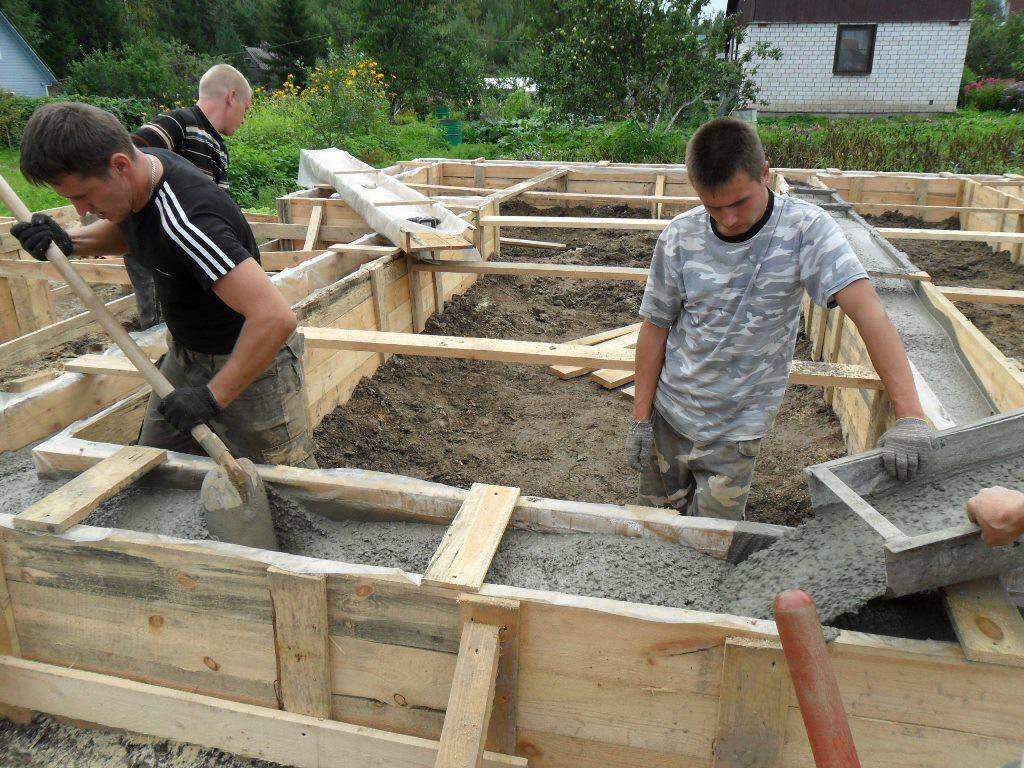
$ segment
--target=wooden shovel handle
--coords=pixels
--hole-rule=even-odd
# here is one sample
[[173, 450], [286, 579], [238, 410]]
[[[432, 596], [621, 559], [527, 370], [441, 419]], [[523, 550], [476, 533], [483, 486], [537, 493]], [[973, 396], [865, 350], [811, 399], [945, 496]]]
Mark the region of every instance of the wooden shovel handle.
[[[46, 253], [47, 260], [54, 266], [76, 295], [126, 356], [135, 366], [158, 397], [165, 397], [175, 389], [107, 308], [91, 288], [72, 266], [62, 251], [52, 243]], [[201, 424], [192, 429], [192, 436], [212, 459], [222, 466], [235, 483], [244, 488], [244, 473], [221, 439], [206, 424]], [[5, 179], [0, 174], [0, 199], [19, 221], [26, 222], [31, 219], [31, 213]]]

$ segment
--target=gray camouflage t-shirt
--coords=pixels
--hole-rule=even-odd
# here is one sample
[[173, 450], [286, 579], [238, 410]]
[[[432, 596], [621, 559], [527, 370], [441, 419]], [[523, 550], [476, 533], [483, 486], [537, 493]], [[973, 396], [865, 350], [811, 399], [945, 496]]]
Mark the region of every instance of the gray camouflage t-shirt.
[[783, 398], [798, 331], [803, 290], [820, 306], [834, 306], [834, 295], [852, 282], [868, 276], [835, 221], [818, 206], [795, 198], [775, 196], [773, 212], [760, 230], [745, 242], [728, 243], [713, 232], [708, 214], [701, 205], [676, 217], [661, 234], [655, 249], [639, 315], [662, 328], [670, 328], [664, 361], [653, 404], [676, 432], [699, 445], [721, 440], [748, 440], [762, 437], [771, 426]]

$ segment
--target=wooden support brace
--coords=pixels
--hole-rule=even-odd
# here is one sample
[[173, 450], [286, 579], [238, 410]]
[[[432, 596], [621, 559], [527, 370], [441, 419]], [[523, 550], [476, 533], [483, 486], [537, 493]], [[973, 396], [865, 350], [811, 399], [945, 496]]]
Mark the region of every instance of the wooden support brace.
[[488, 196], [488, 202], [493, 202], [502, 203], [512, 199], [521, 194], [539, 185], [559, 178], [564, 176], [568, 173], [568, 169], [562, 168], [553, 168], [538, 175], [503, 189]]
[[121, 448], [109, 458], [98, 463], [13, 518], [14, 527], [23, 530], [62, 533], [82, 520], [102, 503], [166, 460], [166, 450], [143, 446], [126, 446]]
[[[654, 183], [653, 196], [660, 197], [664, 195], [665, 182], [666, 178], [664, 174], [658, 174]], [[662, 215], [662, 204], [659, 200], [651, 203], [650, 210], [651, 218], [660, 219]]]
[[562, 250], [567, 250], [567, 245], [564, 243], [516, 238], [506, 237], [501, 237], [501, 245], [517, 247], [539, 249]]
[[621, 280], [637, 282], [646, 282], [648, 274], [647, 268], [591, 265], [574, 265], [545, 263], [482, 261], [440, 260], [429, 259], [416, 262], [415, 267], [417, 271], [541, 277], [555, 277], [568, 279]]
[[725, 644], [717, 722], [713, 750], [713, 768], [779, 768], [782, 764], [783, 752], [791, 686], [781, 646], [774, 641], [728, 637]]
[[331, 676], [326, 575], [294, 573], [271, 566], [266, 572], [273, 606], [274, 633], [278, 675], [278, 697], [280, 708], [286, 711], [318, 718], [329, 718], [331, 714]]
[[1024, 619], [1008, 595], [1006, 589], [998, 578], [984, 578], [943, 588], [947, 610], [965, 656], [968, 660], [1008, 666], [1024, 667]]
[[413, 255], [406, 253], [407, 278], [409, 289], [414, 332], [418, 333], [423, 331], [425, 327], [424, 299], [420, 274], [414, 267]]
[[280, 271], [303, 263], [323, 254], [326, 250], [315, 249], [313, 250], [278, 251], [261, 251], [260, 256], [260, 261], [264, 270], [268, 272]]
[[[0, 657], [20, 657], [22, 653], [6, 577], [2, 560], [0, 560], [0, 610], [2, 610], [2, 621], [0, 621]], [[21, 725], [28, 725], [32, 720], [32, 709], [16, 706], [9, 702], [0, 704], [0, 718], [4, 718]]]
[[323, 219], [325, 207], [324, 205], [319, 205], [311, 208], [310, 217], [306, 231], [304, 244], [302, 250], [309, 251], [314, 249], [319, 239], [320, 227]]
[[886, 391], [883, 389], [876, 392], [871, 400], [870, 413], [865, 438], [865, 444], [862, 450], [869, 450], [875, 447], [886, 430], [891, 410], [891, 402]]
[[825, 338], [827, 327], [827, 309], [816, 304], [812, 304], [812, 320], [811, 324], [812, 342], [812, 346], [810, 354], [812, 361], [821, 361], [824, 347]]
[[512, 755], [516, 753], [518, 744], [517, 720], [518, 704], [518, 679], [520, 624], [520, 603], [516, 600], [461, 593], [458, 598], [461, 627], [471, 622], [499, 627], [500, 651], [493, 703], [486, 744], [487, 749]]
[[479, 483], [474, 483], [433, 556], [422, 578], [422, 584], [474, 592], [479, 591], [506, 529], [520, 494], [520, 489]]
[[[831, 329], [831, 337], [827, 342], [827, 348], [825, 361], [831, 363], [837, 362], [842, 343], [842, 338], [845, 327], [846, 317], [844, 310], [838, 306], [834, 311], [834, 319]], [[825, 387], [824, 394], [824, 399], [827, 404], [831, 405], [833, 401], [836, 387]]]
[[978, 303], [1004, 304], [1015, 305], [1024, 305], [1024, 291], [1018, 290], [1012, 290], [968, 287], [936, 287], [944, 296], [952, 301], [960, 301]]
[[463, 627], [450, 696], [438, 746], [435, 768], [478, 768], [482, 763], [486, 738], [493, 704], [499, 656], [499, 626], [470, 622]]
[[[369, 269], [371, 294], [377, 328], [381, 331], [388, 332], [390, 328], [387, 288], [383, 272], [384, 262], [378, 261]], [[389, 354], [380, 353], [380, 361], [382, 365], [388, 358]]]

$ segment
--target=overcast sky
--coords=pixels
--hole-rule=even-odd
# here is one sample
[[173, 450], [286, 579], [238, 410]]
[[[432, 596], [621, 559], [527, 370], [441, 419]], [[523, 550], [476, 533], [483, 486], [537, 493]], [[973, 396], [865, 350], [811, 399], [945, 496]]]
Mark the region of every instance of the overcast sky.
[[712, 15], [720, 11], [724, 11], [726, 8], [727, 0], [711, 0], [706, 8], [706, 12]]

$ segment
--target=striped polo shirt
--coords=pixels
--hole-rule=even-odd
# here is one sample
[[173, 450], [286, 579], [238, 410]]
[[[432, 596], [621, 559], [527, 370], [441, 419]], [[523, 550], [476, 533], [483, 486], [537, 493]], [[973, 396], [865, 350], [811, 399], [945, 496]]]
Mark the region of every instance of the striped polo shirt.
[[132, 255], [152, 272], [168, 329], [176, 343], [194, 352], [209, 354], [230, 354], [243, 325], [244, 317], [227, 306], [210, 288], [239, 264], [250, 258], [259, 262], [259, 249], [250, 227], [236, 203], [213, 184], [206, 175], [175, 153], [165, 149], [142, 148], [141, 153], [159, 158], [165, 171], [147, 204], [118, 224]]
[[223, 139], [199, 107], [195, 106], [161, 113], [132, 133], [132, 139], [136, 146], [164, 148], [179, 154], [202, 171], [226, 192], [229, 188], [228, 175], [228, 153]]

